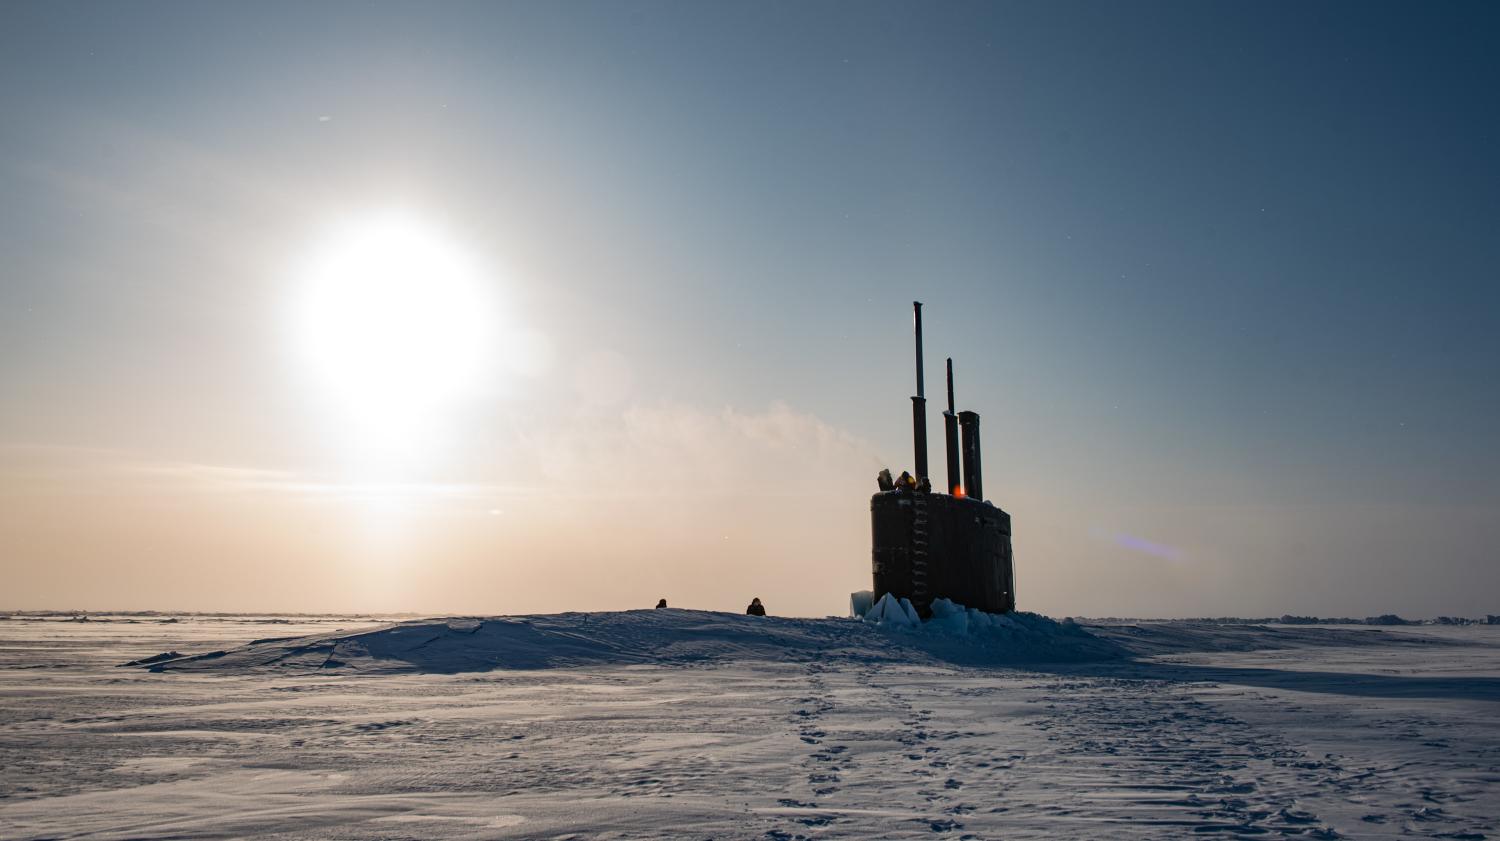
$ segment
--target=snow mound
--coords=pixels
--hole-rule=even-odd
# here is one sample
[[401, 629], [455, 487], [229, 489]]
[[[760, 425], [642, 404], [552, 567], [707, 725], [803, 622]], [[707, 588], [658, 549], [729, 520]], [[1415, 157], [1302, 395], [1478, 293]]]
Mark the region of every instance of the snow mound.
[[998, 667], [1027, 664], [1092, 662], [1193, 652], [1394, 645], [1438, 645], [1455, 643], [1403, 631], [1370, 628], [1284, 627], [1170, 623], [1084, 624], [1027, 613], [988, 614], [940, 599], [932, 604], [932, 617], [922, 622], [910, 602], [887, 595], [877, 601], [855, 597], [850, 604], [865, 611], [854, 618], [796, 619], [672, 609], [502, 617], [432, 619], [385, 624], [357, 631], [262, 639], [232, 649], [187, 655], [168, 652], [122, 665], [162, 672], [334, 674], [347, 673], [453, 673], [508, 669], [542, 669], [604, 665], [679, 666], [735, 662], [811, 662], [904, 663]]
[[1118, 658], [1124, 651], [1077, 626], [1027, 614], [976, 620], [957, 606], [938, 623], [909, 623], [916, 615], [910, 604], [893, 606], [884, 599], [877, 607], [887, 620], [789, 619], [674, 609], [510, 617], [434, 619], [388, 624], [361, 631], [259, 640], [234, 649], [184, 656], [173, 652], [125, 664], [157, 671], [337, 673], [451, 673], [508, 669], [539, 669], [596, 665], [686, 665], [717, 662], [774, 661], [945, 662], [1000, 665], [1025, 662], [1075, 662]]

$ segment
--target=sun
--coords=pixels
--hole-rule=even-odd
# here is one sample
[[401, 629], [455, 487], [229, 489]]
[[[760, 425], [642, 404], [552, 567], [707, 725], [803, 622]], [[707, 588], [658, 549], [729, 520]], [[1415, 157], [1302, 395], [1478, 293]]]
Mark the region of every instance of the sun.
[[310, 374], [320, 392], [332, 398], [362, 429], [390, 437], [410, 433], [413, 420], [431, 415], [477, 391], [482, 384], [495, 318], [481, 271], [472, 258], [439, 229], [410, 214], [390, 211], [355, 219], [335, 229], [315, 248], [299, 277], [295, 325], [299, 364]]

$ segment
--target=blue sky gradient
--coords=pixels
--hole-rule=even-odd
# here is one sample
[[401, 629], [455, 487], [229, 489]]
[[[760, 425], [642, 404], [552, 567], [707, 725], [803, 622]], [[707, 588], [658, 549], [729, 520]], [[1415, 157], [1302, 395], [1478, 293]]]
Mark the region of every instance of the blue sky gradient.
[[[328, 481], [500, 483], [534, 499], [567, 499], [568, 482], [546, 475], [558, 452], [515, 445], [545, 427], [590, 431], [629, 411], [794, 416], [851, 452], [779, 465], [827, 508], [788, 530], [812, 542], [704, 553], [725, 523], [774, 533], [797, 504], [743, 496], [781, 477], [738, 474], [698, 527], [620, 523], [624, 540], [664, 567], [637, 592], [601, 591], [595, 605], [648, 598], [669, 583], [703, 588], [703, 606], [736, 606], [706, 583], [728, 566], [766, 569], [744, 583], [802, 613], [834, 612], [868, 574], [865, 499], [879, 466], [909, 466], [910, 300], [926, 302], [929, 380], [954, 355], [960, 403], [984, 415], [987, 491], [1016, 517], [1023, 607], [1060, 614], [1497, 612], [1500, 467], [1500, 295], [1499, 10], [1491, 3], [1047, 3], [879, 3], [5, 4], [0, 21], [0, 448], [0, 493], [26, 514], [0, 515], [0, 563], [27, 582], [4, 608], [65, 602], [68, 576], [102, 563], [145, 589], [162, 576], [158, 538], [103, 523], [77, 496], [106, 494], [89, 482], [114, 462], [210, 465]], [[544, 375], [502, 377], [449, 421], [444, 457], [390, 477], [353, 470], [311, 408], [284, 333], [288, 267], [332, 217], [393, 204], [412, 209], [485, 257], [505, 324], [541, 335], [554, 353]], [[568, 605], [565, 588], [492, 604], [440, 586], [415, 599], [326, 600], [256, 589], [238, 603], [203, 583], [173, 593], [183, 606], [535, 609]], [[513, 533], [465, 538], [475, 565], [499, 544], [550, 554], [559, 577], [592, 575], [602, 548], [515, 524]], [[443, 520], [415, 527], [404, 568], [445, 551]], [[601, 358], [619, 392], [595, 405], [576, 387]], [[130, 550], [114, 565], [83, 549], [82, 533]], [[219, 544], [210, 529], [176, 551], [200, 564]], [[296, 538], [281, 508], [252, 515], [261, 530]], [[209, 523], [236, 522], [239, 501], [219, 500]], [[69, 477], [66, 491], [39, 491], [38, 474]], [[324, 536], [310, 558], [337, 556], [340, 539]], [[38, 462], [40, 452], [69, 452], [68, 467]], [[795, 572], [808, 563], [829, 569], [814, 583]], [[764, 553], [796, 556], [782, 571]]]

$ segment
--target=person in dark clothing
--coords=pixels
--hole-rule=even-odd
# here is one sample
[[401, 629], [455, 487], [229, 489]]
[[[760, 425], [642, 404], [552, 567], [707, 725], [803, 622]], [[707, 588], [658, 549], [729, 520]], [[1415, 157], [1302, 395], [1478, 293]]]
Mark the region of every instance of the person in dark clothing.
[[667, 600], [663, 598], [659, 600], [659, 601], [655, 607], [657, 609], [663, 609], [668, 607]]
[[759, 598], [755, 597], [747, 608], [746, 615], [765, 616], [766, 612]]

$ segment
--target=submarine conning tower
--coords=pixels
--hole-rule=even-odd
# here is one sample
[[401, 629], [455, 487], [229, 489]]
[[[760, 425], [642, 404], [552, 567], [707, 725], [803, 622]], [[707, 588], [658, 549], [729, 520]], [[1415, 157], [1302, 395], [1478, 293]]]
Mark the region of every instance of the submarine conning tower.
[[934, 492], [928, 470], [921, 302], [913, 302], [917, 393], [912, 398], [914, 453], [914, 468], [910, 482], [892, 482], [884, 471], [880, 478], [880, 490], [871, 498], [873, 595], [876, 601], [887, 593], [910, 600], [922, 617], [930, 616], [932, 601], [941, 598], [994, 614], [1015, 610], [1011, 516], [983, 498], [979, 415], [972, 411], [955, 412], [952, 358], [947, 359], [947, 410], [943, 412], [947, 482], [943, 492]]

